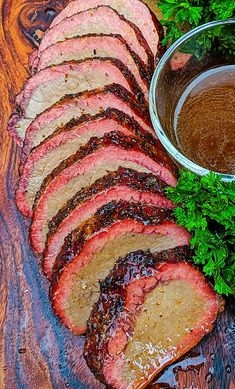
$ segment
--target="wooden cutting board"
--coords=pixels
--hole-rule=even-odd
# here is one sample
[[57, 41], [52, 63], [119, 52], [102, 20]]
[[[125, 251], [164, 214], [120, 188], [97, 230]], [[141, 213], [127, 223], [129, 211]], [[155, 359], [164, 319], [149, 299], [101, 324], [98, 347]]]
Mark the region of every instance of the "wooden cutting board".
[[[41, 272], [38, 259], [33, 253], [28, 244], [28, 230], [29, 222], [20, 215], [14, 203], [14, 195], [18, 177], [18, 169], [20, 150], [8, 135], [6, 128], [8, 118], [14, 105], [14, 100], [28, 75], [28, 57], [32, 50], [32, 45], [47, 27], [56, 13], [65, 5], [66, 1], [0, 0], [1, 11], [0, 48], [0, 169], [0, 310], [0, 389], [26, 388], [30, 389], [69, 388], [102, 388], [89, 371], [82, 356], [84, 338], [74, 336], [62, 326], [52, 311], [48, 297], [49, 284]], [[183, 360], [168, 368], [162, 376], [150, 387], [157, 388], [167, 387], [184, 389], [235, 389], [235, 318], [234, 301], [230, 300], [226, 306], [224, 313], [220, 315], [214, 330], [189, 354]], [[152, 10], [155, 9], [155, 1], [151, 1]]]

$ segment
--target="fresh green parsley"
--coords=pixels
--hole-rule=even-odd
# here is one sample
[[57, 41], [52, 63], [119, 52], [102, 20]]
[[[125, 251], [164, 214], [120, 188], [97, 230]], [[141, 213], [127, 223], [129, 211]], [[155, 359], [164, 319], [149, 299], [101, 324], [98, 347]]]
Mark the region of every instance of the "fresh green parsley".
[[[163, 46], [173, 42], [183, 35], [183, 31], [189, 30], [207, 22], [215, 20], [224, 20], [230, 18], [235, 17], [235, 0], [159, 0], [157, 3], [162, 12], [163, 18], [161, 22], [166, 28], [166, 34], [162, 42]], [[213, 47], [227, 55], [235, 55], [235, 38], [231, 33], [231, 29], [223, 27], [222, 31], [220, 27], [214, 30], [213, 35], [211, 35], [211, 30], [208, 34], [207, 32], [197, 38], [199, 40], [195, 43], [199, 50], [198, 57], [204, 55], [205, 51]], [[186, 48], [188, 53], [196, 54], [195, 45], [191, 53], [189, 47]], [[202, 47], [204, 47], [204, 52], [202, 52]]]
[[188, 171], [181, 170], [178, 185], [174, 188], [167, 188], [167, 195], [177, 206], [174, 211], [177, 220], [179, 225], [186, 227], [192, 236], [190, 244], [194, 252], [193, 259], [194, 263], [201, 267], [206, 276], [210, 277], [214, 283], [214, 289], [220, 294], [229, 295], [229, 294], [235, 295], [235, 182], [222, 182], [220, 176], [213, 173], [202, 177], [196, 175]]

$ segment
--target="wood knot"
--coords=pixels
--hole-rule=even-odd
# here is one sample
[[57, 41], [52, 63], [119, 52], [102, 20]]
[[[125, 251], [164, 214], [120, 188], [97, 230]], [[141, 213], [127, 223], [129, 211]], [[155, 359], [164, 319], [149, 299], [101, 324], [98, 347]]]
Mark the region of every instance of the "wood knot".
[[40, 2], [31, 2], [25, 5], [22, 9], [19, 14], [19, 24], [21, 29], [23, 33], [32, 44], [36, 47], [38, 47], [45, 32], [49, 27], [51, 23], [61, 10], [66, 6], [69, 1], [68, 0], [46, 1], [42, 1]]

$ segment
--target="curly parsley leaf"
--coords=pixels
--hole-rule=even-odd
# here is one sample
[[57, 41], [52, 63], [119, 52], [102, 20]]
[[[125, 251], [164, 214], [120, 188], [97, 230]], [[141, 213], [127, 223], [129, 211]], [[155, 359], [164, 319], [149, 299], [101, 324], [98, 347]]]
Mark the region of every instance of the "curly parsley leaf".
[[[172, 43], [176, 40], [183, 34], [182, 30], [189, 30], [190, 28], [194, 28], [202, 24], [215, 20], [224, 20], [231, 17], [235, 17], [235, 0], [186, 0], [182, 1], [176, 0], [159, 0], [157, 3], [162, 12], [163, 17], [162, 24], [167, 30], [165, 37], [162, 42], [163, 45], [167, 45], [168, 43]], [[183, 52], [196, 55], [199, 59], [203, 57], [207, 51], [213, 47], [218, 51], [230, 56], [235, 54], [235, 38], [231, 31], [224, 27], [223, 30], [219, 29], [214, 29], [213, 32], [206, 32], [202, 35], [198, 36], [197, 40], [192, 47], [184, 47]]]
[[224, 1], [218, 0], [213, 0], [213, 1], [206, 2], [209, 3], [209, 9], [215, 16], [215, 18], [219, 20], [219, 19], [224, 20], [233, 16], [234, 14], [235, 5], [235, 1], [233, 0], [222, 0]]
[[174, 41], [180, 38], [183, 34], [183, 33], [180, 29], [175, 23], [171, 23], [170, 21], [164, 20], [166, 21], [162, 21], [167, 28], [167, 32], [164, 37], [162, 41], [162, 44], [165, 45], [167, 44], [169, 40], [174, 40]]
[[191, 234], [191, 247], [194, 251], [193, 259], [195, 264], [201, 267], [206, 276], [211, 277], [214, 282], [214, 288], [218, 293], [227, 295], [231, 294], [235, 294], [235, 182], [230, 183], [222, 182], [220, 176], [213, 173], [200, 177], [188, 171], [181, 170], [178, 185], [174, 188], [167, 188], [167, 195], [177, 206], [174, 211], [178, 224], [187, 228]]

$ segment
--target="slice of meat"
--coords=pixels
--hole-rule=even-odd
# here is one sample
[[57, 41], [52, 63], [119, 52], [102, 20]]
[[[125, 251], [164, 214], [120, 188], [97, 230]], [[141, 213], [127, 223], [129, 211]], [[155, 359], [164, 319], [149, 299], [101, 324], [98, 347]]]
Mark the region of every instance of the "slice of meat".
[[102, 207], [92, 219], [85, 224], [83, 229], [79, 228], [71, 233], [66, 239], [62, 249], [56, 260], [53, 270], [53, 306], [57, 314], [65, 325], [74, 333], [78, 335], [84, 333], [86, 329], [86, 323], [93, 305], [97, 300], [99, 293], [99, 281], [104, 279], [109, 273], [118, 258], [138, 249], [149, 250], [156, 252], [182, 245], [188, 244], [190, 234], [184, 229], [176, 225], [171, 211], [157, 208], [143, 204], [135, 204], [122, 201], [118, 203], [112, 202]]
[[145, 96], [146, 101], [148, 101], [149, 84], [150, 84], [152, 74], [148, 73], [148, 75], [144, 70], [144, 65], [141, 59], [133, 57], [129, 48], [123, 38], [120, 35], [90, 34], [89, 35], [72, 38], [65, 41], [56, 43], [42, 52], [38, 65], [32, 69], [33, 73], [44, 69], [53, 65], [58, 65], [62, 63], [74, 60], [78, 61], [90, 58], [102, 57], [118, 59], [125, 65], [134, 76], [143, 93]]
[[141, 87], [147, 98], [148, 94], [148, 88], [150, 84], [152, 76], [152, 73], [146, 71], [145, 66], [141, 58], [131, 51], [131, 50], [121, 35], [115, 34], [89, 34], [87, 35], [77, 36], [61, 42], [58, 42], [50, 46], [42, 52], [40, 58], [32, 58], [30, 63], [31, 73], [33, 74], [48, 67], [66, 62], [66, 61], [88, 59], [86, 58], [105, 57], [119, 59], [132, 73]]
[[148, 43], [151, 50], [154, 55], [156, 61], [158, 55], [160, 42], [163, 37], [163, 30], [161, 25], [158, 21], [156, 17], [150, 10], [142, 1], [138, 0], [76, 0], [69, 3], [65, 9], [61, 11], [57, 17], [52, 21], [51, 28], [57, 24], [61, 23], [61, 21], [77, 13], [85, 10], [89, 8], [93, 8], [100, 5], [108, 5], [117, 11], [121, 15], [138, 27], [144, 37]]
[[218, 313], [222, 309], [223, 301], [206, 281], [204, 276], [190, 264], [182, 260], [182, 252], [178, 253], [173, 250], [153, 255], [149, 252], [140, 251], [132, 253], [120, 260], [107, 278], [101, 285], [101, 293], [98, 301], [93, 308], [88, 324], [87, 338], [84, 353], [87, 363], [97, 378], [111, 388], [119, 389], [130, 388], [144, 388], [166, 366], [179, 358], [198, 343], [212, 329]]
[[110, 7], [101, 5], [94, 8], [87, 9], [88, 7], [82, 12], [77, 13], [69, 17], [64, 19], [57, 25], [49, 29], [42, 39], [41, 43], [38, 50], [38, 58], [40, 58], [42, 52], [50, 46], [60, 41], [64, 41], [68, 38], [90, 34], [116, 34], [121, 35], [128, 45], [133, 53], [142, 59], [147, 71], [153, 71], [153, 55], [146, 41], [138, 28], [134, 24], [127, 20]]
[[111, 85], [87, 92], [67, 96], [37, 117], [28, 128], [26, 134], [21, 159], [21, 166], [23, 166], [30, 151], [31, 150], [52, 134], [60, 127], [66, 125], [71, 126], [74, 119], [79, 119], [84, 115], [89, 115], [93, 116], [110, 108], [113, 108], [129, 116], [139, 123], [140, 126], [146, 131], [154, 134], [150, 121], [149, 116], [147, 112], [142, 112], [142, 107], [132, 98], [132, 94], [122, 87], [118, 85]]
[[[60, 278], [61, 273], [67, 266], [69, 264], [78, 256], [85, 243], [91, 238], [99, 235], [107, 240], [109, 238], [108, 234], [100, 234], [104, 231], [107, 231], [112, 228], [120, 234], [122, 230], [122, 226], [129, 220], [131, 220], [130, 226], [134, 220], [146, 226], [162, 225], [161, 230], [163, 234], [166, 238], [170, 236], [170, 240], [166, 243], [174, 244], [174, 247], [188, 245], [190, 237], [189, 232], [184, 228], [178, 226], [175, 222], [171, 207], [167, 208], [159, 208], [159, 205], [146, 204], [143, 202], [130, 202], [123, 200], [118, 201], [114, 200], [99, 208], [93, 216], [82, 224], [77, 226], [65, 239], [61, 250], [54, 264], [52, 274], [52, 285], [56, 284]], [[164, 249], [158, 245], [159, 251]]]
[[[88, 144], [82, 148], [75, 154], [60, 164], [44, 181], [35, 199], [32, 226], [31, 235], [33, 239], [32, 243], [37, 252], [43, 252], [48, 231], [48, 222], [54, 217], [67, 201], [73, 197], [80, 190], [91, 185], [98, 179], [104, 176], [109, 172], [116, 171], [119, 167], [130, 168], [139, 172], [148, 173], [152, 173], [160, 178], [169, 185], [176, 185], [176, 179], [173, 173], [175, 166], [167, 163], [171, 161], [166, 153], [162, 150], [151, 151], [151, 146], [132, 137], [127, 137], [120, 133], [110, 133], [101, 138], [92, 138]], [[20, 199], [18, 196], [18, 204], [24, 213], [24, 208], [20, 203]], [[35, 238], [35, 231], [38, 231]]]
[[147, 106], [140, 88], [136, 82], [133, 75], [129, 71], [120, 61], [106, 58], [95, 58], [78, 62], [70, 62], [63, 65], [54, 66], [43, 70], [37, 73], [27, 81], [23, 90], [16, 100], [16, 108], [9, 122], [9, 130], [11, 134], [17, 133], [23, 141], [26, 129], [29, 125], [38, 115], [57, 102], [63, 97], [67, 95], [91, 90], [112, 84], [118, 84], [124, 87], [132, 94], [133, 98], [139, 100], [142, 104]]
[[147, 136], [145, 131], [130, 117], [118, 111], [108, 109], [104, 112], [93, 117], [87, 116], [78, 120], [73, 120], [73, 122], [59, 129], [33, 150], [29, 155], [27, 161], [24, 165], [16, 194], [16, 199], [19, 209], [23, 208], [26, 212], [30, 217], [35, 197], [40, 188], [43, 181], [60, 163], [75, 153], [90, 140], [94, 136], [100, 138], [113, 131], [120, 132], [126, 135], [132, 135], [154, 145], [159, 143], [149, 134]]
[[[80, 191], [67, 203], [62, 208], [49, 224], [49, 232], [47, 238], [46, 246], [44, 252], [43, 268], [46, 275], [50, 279], [52, 270], [57, 256], [61, 249], [65, 239], [71, 232], [94, 215], [102, 206], [113, 201], [125, 200], [131, 202], [153, 205], [157, 207], [170, 209], [174, 206], [164, 195], [164, 191], [166, 184], [157, 177], [151, 174], [141, 173], [128, 169], [119, 168], [117, 171], [110, 173], [98, 180], [92, 185]], [[37, 226], [35, 226], [34, 233], [37, 234]]]
[[32, 69], [36, 60], [37, 60], [38, 50], [39, 49], [34, 49], [30, 55], [29, 58], [28, 65], [29, 63], [29, 68]]

